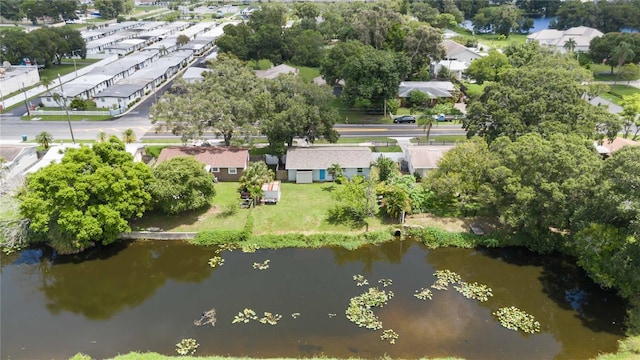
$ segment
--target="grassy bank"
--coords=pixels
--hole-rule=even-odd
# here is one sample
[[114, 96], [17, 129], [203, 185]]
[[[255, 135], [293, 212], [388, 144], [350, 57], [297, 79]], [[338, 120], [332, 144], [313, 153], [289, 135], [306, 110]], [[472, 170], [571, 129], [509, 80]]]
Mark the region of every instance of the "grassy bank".
[[[326, 218], [329, 209], [337, 203], [332, 194], [339, 185], [331, 183], [297, 184], [292, 183], [282, 183], [282, 199], [275, 205], [259, 205], [251, 210], [253, 221], [253, 235], [296, 233], [319, 233], [330, 232], [351, 233], [355, 230], [345, 225], [329, 223]], [[197, 232], [211, 229], [226, 230], [240, 230], [244, 228], [250, 209], [239, 209], [239, 202], [238, 183], [234, 182], [216, 183], [215, 189], [217, 193], [208, 209], [183, 213], [175, 216], [170, 216], [155, 212], [147, 213], [143, 218], [135, 220], [131, 226], [135, 229], [144, 229], [150, 227], [159, 227], [167, 231], [188, 231]], [[369, 231], [378, 230], [386, 227], [380, 217], [368, 218]]]
[[[182, 360], [249, 360], [254, 358], [246, 357], [235, 357], [213, 356], [167, 356], [152, 352], [146, 353], [131, 352], [131, 353], [119, 355], [109, 360], [171, 360], [175, 359]], [[86, 355], [78, 354], [68, 360], [92, 360], [92, 358]], [[323, 357], [315, 358], [311, 357], [306, 359], [338, 360], [337, 358]], [[435, 358], [432, 360], [459, 360], [460, 358], [447, 357], [445, 358]], [[289, 359], [293, 360], [296, 358], [280, 358], [283, 360]], [[353, 360], [357, 360], [359, 358], [350, 358]]]

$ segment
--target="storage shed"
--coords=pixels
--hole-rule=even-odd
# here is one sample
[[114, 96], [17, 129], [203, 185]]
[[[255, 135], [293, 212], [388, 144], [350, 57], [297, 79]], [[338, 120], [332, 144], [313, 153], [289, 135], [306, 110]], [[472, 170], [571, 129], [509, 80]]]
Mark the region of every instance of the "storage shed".
[[281, 194], [281, 181], [274, 181], [262, 184], [263, 197], [262, 199], [264, 203], [271, 203], [276, 204], [280, 200]]

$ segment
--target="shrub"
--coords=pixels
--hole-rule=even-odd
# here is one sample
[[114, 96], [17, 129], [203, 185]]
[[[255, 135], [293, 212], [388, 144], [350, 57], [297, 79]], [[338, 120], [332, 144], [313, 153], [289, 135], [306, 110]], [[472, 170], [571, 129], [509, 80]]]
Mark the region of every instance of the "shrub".
[[424, 228], [410, 228], [407, 233], [411, 236], [418, 238], [426, 245], [431, 248], [435, 248], [449, 246], [454, 246], [464, 248], [471, 248], [479, 246], [494, 247], [501, 245], [504, 245], [504, 241], [502, 241], [493, 236], [480, 236], [470, 233], [449, 232], [444, 230], [430, 227]]
[[240, 242], [245, 240], [245, 232], [240, 230], [208, 230], [206, 231], [202, 231], [197, 233], [195, 238], [191, 242], [196, 245], [209, 246]]

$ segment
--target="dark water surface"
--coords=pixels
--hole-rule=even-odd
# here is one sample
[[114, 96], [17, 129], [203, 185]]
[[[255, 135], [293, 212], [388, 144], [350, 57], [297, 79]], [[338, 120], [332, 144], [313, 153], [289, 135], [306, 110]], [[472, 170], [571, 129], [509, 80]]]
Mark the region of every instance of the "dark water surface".
[[[2, 255], [1, 286], [1, 359], [66, 359], [79, 351], [101, 359], [134, 350], [175, 354], [175, 344], [184, 338], [195, 338], [200, 345], [196, 355], [211, 354], [262, 357], [307, 357], [317, 355], [344, 357], [376, 358], [385, 355], [406, 358], [454, 356], [470, 359], [587, 359], [601, 352], [616, 351], [616, 342], [622, 335], [623, 304], [617, 297], [598, 288], [567, 260], [559, 257], [542, 257], [517, 249], [475, 250], [449, 248], [429, 250], [409, 240], [349, 251], [342, 249], [296, 249], [223, 252], [224, 265], [212, 270], [207, 262], [216, 249], [198, 247], [179, 242], [137, 242], [117, 244], [101, 251], [76, 257], [54, 256], [47, 250], [27, 250], [11, 256]], [[385, 289], [396, 293], [385, 307], [374, 309], [386, 329], [392, 328], [400, 335], [395, 346], [380, 340], [381, 332], [360, 328], [346, 319], [345, 312], [350, 298], [367, 290], [367, 286], [358, 287], [351, 277], [356, 274], [363, 274], [372, 286], [379, 286], [378, 279], [392, 278], [393, 284]], [[482, 283], [492, 288], [494, 296], [484, 303], [465, 298], [452, 288], [446, 291], [433, 290], [433, 300], [422, 301], [412, 296], [417, 289], [429, 287], [434, 281], [433, 272], [444, 268], [459, 273], [464, 281]], [[503, 328], [491, 313], [501, 306], [516, 306], [535, 316], [541, 324], [541, 333], [528, 335]], [[253, 321], [247, 324], [232, 324], [233, 316], [245, 308], [282, 314], [280, 322], [274, 326]], [[195, 326], [192, 322], [213, 307], [218, 313], [215, 327]], [[262, 271], [252, 269], [252, 263], [268, 260], [271, 268]], [[301, 315], [295, 319], [290, 315], [297, 312]]]

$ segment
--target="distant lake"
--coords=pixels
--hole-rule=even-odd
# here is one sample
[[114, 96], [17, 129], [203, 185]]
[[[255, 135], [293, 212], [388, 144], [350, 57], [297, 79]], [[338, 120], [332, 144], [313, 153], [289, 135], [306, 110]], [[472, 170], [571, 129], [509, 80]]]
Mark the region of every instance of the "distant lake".
[[[549, 24], [552, 18], [548, 17], [538, 17], [540, 18], [536, 18], [532, 19], [534, 20], [533, 27], [530, 29], [530, 33], [532, 33], [540, 31], [549, 28]], [[473, 24], [471, 20], [465, 20], [465, 21], [461, 23], [461, 27], [472, 31], [473, 29]]]

